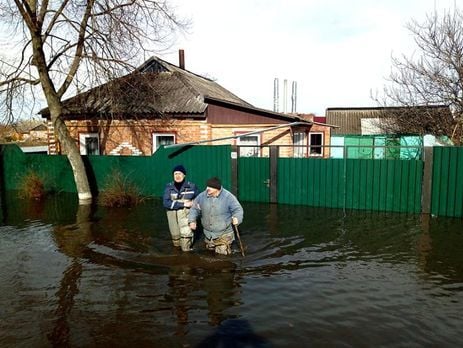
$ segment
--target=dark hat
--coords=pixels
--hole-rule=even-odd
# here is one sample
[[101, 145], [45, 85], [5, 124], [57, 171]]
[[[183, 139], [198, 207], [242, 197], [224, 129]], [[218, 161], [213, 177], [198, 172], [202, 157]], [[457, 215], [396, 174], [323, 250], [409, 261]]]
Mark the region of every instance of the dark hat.
[[177, 172], [175, 171], [179, 171], [182, 172], [185, 176], [186, 174], [186, 170], [184, 166], [180, 164], [181, 165], [177, 165], [173, 168], [172, 173]]
[[220, 179], [217, 177], [213, 177], [209, 179], [208, 179], [205, 186], [213, 188], [220, 190], [222, 185]]

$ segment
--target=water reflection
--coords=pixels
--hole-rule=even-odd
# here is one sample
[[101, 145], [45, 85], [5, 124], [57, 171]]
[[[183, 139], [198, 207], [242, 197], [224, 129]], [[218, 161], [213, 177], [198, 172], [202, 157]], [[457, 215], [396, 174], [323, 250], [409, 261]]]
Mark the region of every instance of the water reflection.
[[387, 337], [394, 337], [396, 345], [458, 345], [462, 343], [459, 318], [463, 305], [463, 240], [461, 219], [433, 219], [425, 216], [363, 212], [245, 203], [246, 220], [239, 230], [247, 251], [244, 259], [238, 251], [230, 257], [212, 256], [198, 240], [193, 253], [182, 253], [172, 247], [164, 211], [160, 202], [155, 200], [131, 209], [107, 209], [96, 206], [79, 206], [71, 196], [48, 199], [39, 205], [7, 196], [2, 207], [3, 223], [0, 227], [0, 281], [0, 346], [126, 346], [130, 345], [165, 347], [191, 346], [232, 342], [229, 332], [236, 332], [238, 342], [277, 346], [326, 345], [358, 346], [368, 342], [374, 345], [388, 345]]
[[228, 319], [221, 323], [213, 334], [202, 341], [196, 348], [219, 348], [223, 347], [232, 348], [239, 348], [243, 347], [252, 348], [270, 348], [271, 344], [264, 338], [255, 333], [247, 320], [239, 319]]

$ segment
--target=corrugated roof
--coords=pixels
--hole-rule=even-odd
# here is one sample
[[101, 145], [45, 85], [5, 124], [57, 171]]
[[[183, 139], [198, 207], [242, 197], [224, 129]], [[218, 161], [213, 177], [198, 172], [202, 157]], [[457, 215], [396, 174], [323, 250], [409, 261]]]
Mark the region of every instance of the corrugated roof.
[[332, 135], [339, 134], [361, 135], [361, 118], [378, 118], [384, 112], [378, 108], [328, 108], [325, 113], [326, 119], [326, 123], [330, 124], [334, 124], [340, 127], [338, 128], [332, 129]]
[[[327, 108], [325, 114], [327, 123], [339, 126], [339, 128], [332, 130], [332, 135], [340, 134], [347, 135], [362, 135], [361, 119], [376, 118], [380, 119], [389, 117], [403, 113], [405, 115], [407, 112], [415, 114], [419, 113], [424, 115], [438, 113], [442, 123], [448, 123], [452, 117], [448, 106], [444, 105], [422, 105], [420, 106], [406, 106], [384, 107], [351, 107], [343, 108], [339, 107], [333, 108]], [[424, 116], [422, 127], [425, 128], [427, 120]]]
[[[174, 114], [203, 114], [208, 105], [204, 100], [205, 96], [211, 97], [247, 107], [253, 108], [253, 106], [210, 79], [201, 76], [175, 66], [157, 57], [152, 57], [132, 73], [72, 97], [64, 102], [65, 110], [64, 114], [69, 116], [101, 114], [124, 115], [144, 114], [149, 115], [158, 115], [167, 113]], [[44, 109], [39, 113], [48, 115], [48, 109]]]

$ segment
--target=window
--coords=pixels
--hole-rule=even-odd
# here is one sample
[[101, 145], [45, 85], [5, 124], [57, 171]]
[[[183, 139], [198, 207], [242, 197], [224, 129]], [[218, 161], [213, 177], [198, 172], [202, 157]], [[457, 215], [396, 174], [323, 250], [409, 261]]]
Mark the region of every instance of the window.
[[306, 133], [304, 132], [294, 132], [293, 135], [293, 143], [294, 147], [293, 156], [296, 157], [305, 157], [306, 155]]
[[160, 133], [157, 133], [153, 134], [153, 153], [158, 150], [159, 147], [168, 145], [176, 143], [175, 142], [175, 134]]
[[79, 135], [80, 151], [81, 155], [98, 155], [100, 154], [99, 147], [99, 138], [98, 133], [81, 133]]
[[238, 138], [237, 139], [237, 145], [242, 145], [239, 148], [240, 153], [240, 157], [258, 157], [259, 155], [259, 147], [254, 147], [251, 145], [259, 145], [260, 141], [260, 136], [258, 135], [249, 135], [245, 136], [242, 136]]
[[323, 154], [323, 133], [309, 133], [309, 143], [310, 155], [313, 156], [322, 156]]

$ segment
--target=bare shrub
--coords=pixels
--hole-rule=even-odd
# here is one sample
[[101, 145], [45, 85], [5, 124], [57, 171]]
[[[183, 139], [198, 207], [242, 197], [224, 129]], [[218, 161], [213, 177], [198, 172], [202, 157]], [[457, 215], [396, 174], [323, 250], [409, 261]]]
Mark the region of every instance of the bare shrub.
[[45, 197], [46, 193], [43, 181], [41, 177], [34, 171], [30, 171], [25, 174], [21, 180], [19, 190], [19, 197], [23, 199], [31, 199], [40, 200]]
[[124, 176], [117, 170], [112, 172], [108, 175], [104, 189], [99, 193], [98, 203], [103, 206], [112, 207], [120, 207], [137, 205], [144, 200], [137, 186], [129, 180], [128, 176]]

